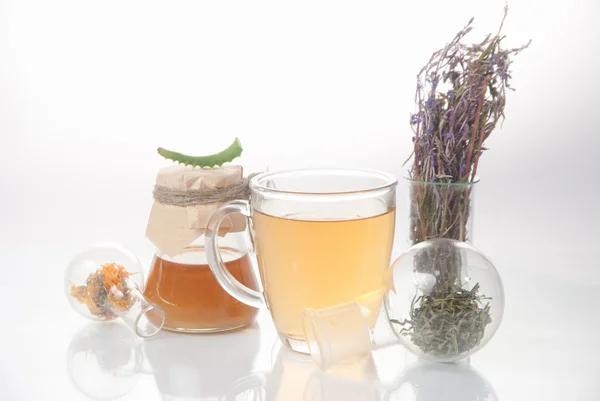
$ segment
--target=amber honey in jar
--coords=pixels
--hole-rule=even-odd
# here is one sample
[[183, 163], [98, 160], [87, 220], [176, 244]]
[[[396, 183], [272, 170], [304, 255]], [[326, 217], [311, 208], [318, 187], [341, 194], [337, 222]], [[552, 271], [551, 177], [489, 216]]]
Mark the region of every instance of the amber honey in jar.
[[[225, 197], [216, 203], [220, 191], [226, 192], [226, 196], [239, 198], [240, 194], [230, 189], [243, 183], [242, 168], [238, 166], [203, 169], [176, 166], [159, 171], [156, 182], [154, 202], [148, 224], [146, 235], [157, 248], [143, 293], [149, 300], [162, 307], [165, 312], [164, 330], [195, 333], [231, 330], [250, 324], [258, 312], [256, 308], [245, 305], [228, 294], [219, 284], [209, 268], [204, 247], [204, 230], [209, 217], [216, 208], [229, 200]], [[232, 276], [248, 287], [258, 290], [258, 284], [248, 259], [246, 221], [244, 216], [238, 215], [221, 225], [218, 242], [222, 258]], [[211, 202], [204, 202], [204, 192], [211, 195], [206, 197]], [[166, 196], [161, 196], [161, 191], [165, 189]], [[188, 199], [183, 205], [180, 199]]]
[[[209, 267], [203, 247], [187, 247], [183, 252], [173, 257], [159, 253], [155, 255], [145, 291], [147, 297], [165, 310], [166, 318], [164, 327], [171, 330], [188, 332], [219, 331], [232, 329], [245, 326], [251, 322], [257, 313], [257, 309], [243, 304], [225, 292], [216, 280]], [[246, 254], [232, 247], [221, 247], [220, 252], [226, 266], [231, 275], [249, 288], [258, 289]]]

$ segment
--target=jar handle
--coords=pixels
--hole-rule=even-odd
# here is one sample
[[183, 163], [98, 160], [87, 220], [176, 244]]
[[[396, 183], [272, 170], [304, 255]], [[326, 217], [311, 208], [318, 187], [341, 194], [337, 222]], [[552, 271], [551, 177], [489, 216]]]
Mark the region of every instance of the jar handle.
[[[266, 308], [266, 303], [262, 294], [242, 284], [235, 278], [231, 274], [226, 268], [221, 257], [218, 246], [218, 237], [219, 227], [223, 218], [234, 213], [240, 213], [251, 219], [249, 201], [237, 200], [223, 205], [215, 210], [208, 222], [205, 235], [205, 249], [207, 254], [208, 264], [214, 276], [223, 289], [233, 297], [247, 305], [258, 308]], [[253, 266], [253, 271], [258, 271], [257, 266]], [[249, 258], [251, 264], [253, 258]]]

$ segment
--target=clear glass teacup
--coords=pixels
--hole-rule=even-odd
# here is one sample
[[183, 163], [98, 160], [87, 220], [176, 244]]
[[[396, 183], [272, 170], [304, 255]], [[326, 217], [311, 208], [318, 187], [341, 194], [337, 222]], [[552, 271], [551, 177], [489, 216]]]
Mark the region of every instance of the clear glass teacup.
[[[308, 169], [265, 173], [255, 176], [249, 183], [250, 201], [233, 201], [217, 209], [207, 224], [205, 245], [209, 265], [218, 282], [227, 292], [240, 301], [254, 307], [265, 307], [269, 309], [278, 334], [285, 345], [298, 352], [309, 353], [303, 330], [303, 313], [306, 308], [322, 308], [352, 301], [366, 294], [382, 293], [384, 272], [389, 265], [394, 235], [397, 180], [391, 174], [365, 170]], [[226, 268], [218, 249], [218, 234], [220, 221], [231, 213], [241, 213], [249, 218], [250, 239], [254, 246], [251, 259], [260, 274], [261, 292], [248, 288], [235, 279]], [[375, 315], [381, 304], [380, 296], [371, 306]]]

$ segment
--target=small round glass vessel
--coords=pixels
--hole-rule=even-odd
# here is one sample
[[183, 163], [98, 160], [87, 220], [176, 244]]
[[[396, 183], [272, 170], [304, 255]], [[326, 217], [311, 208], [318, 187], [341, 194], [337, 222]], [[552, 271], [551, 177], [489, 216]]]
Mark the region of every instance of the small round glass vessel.
[[70, 304], [75, 311], [89, 319], [99, 321], [108, 321], [120, 318], [140, 337], [150, 337], [156, 334], [162, 327], [165, 315], [163, 310], [151, 302], [142, 295], [144, 279], [141, 263], [131, 252], [117, 244], [109, 243], [99, 243], [81, 252], [72, 259], [66, 269], [64, 279], [64, 289]]
[[383, 298], [390, 323], [402, 343], [410, 350], [421, 358], [438, 362], [452, 362], [466, 358], [485, 346], [498, 329], [504, 312], [504, 294], [502, 282], [496, 269], [486, 256], [467, 243], [448, 239], [437, 239], [420, 243], [412, 247], [404, 253], [391, 265], [386, 277], [389, 290]]
[[[197, 333], [226, 331], [246, 326], [252, 322], [259, 310], [239, 301], [228, 294], [218, 283], [208, 266], [207, 258], [204, 248], [204, 234], [173, 257], [156, 250], [144, 294], [150, 300], [163, 308], [166, 314], [164, 329], [180, 332]], [[219, 238], [219, 248], [225, 264], [231, 275], [245, 285], [256, 290], [258, 289], [249, 259], [250, 256], [245, 246], [245, 232], [230, 232]]]

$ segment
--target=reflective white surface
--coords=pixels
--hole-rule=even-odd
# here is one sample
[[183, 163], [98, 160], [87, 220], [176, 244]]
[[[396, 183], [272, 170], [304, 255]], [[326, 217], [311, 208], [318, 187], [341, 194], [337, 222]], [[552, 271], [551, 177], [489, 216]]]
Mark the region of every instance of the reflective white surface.
[[[242, 331], [207, 335], [188, 335], [163, 332], [151, 340], [136, 339], [128, 329], [117, 322], [94, 322], [85, 320], [71, 309], [62, 291], [61, 260], [68, 260], [69, 252], [63, 249], [39, 247], [34, 253], [21, 245], [5, 255], [4, 263], [16, 268], [0, 282], [0, 290], [4, 304], [3, 323], [0, 332], [0, 390], [4, 400], [39, 400], [51, 394], [58, 400], [223, 400], [248, 401], [264, 400], [291, 401], [295, 400], [352, 401], [386, 400], [390, 401], [543, 400], [593, 401], [599, 399], [600, 349], [598, 338], [600, 318], [597, 310], [598, 274], [591, 275], [589, 285], [560, 282], [551, 277], [535, 276], [504, 268], [504, 280], [508, 290], [506, 315], [498, 333], [487, 346], [471, 358], [470, 365], [437, 365], [420, 362], [398, 346], [377, 350], [371, 359], [334, 375], [320, 372], [309, 358], [281, 348], [267, 313], [263, 311], [254, 325]], [[33, 270], [42, 264], [48, 268]]]

